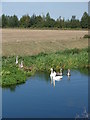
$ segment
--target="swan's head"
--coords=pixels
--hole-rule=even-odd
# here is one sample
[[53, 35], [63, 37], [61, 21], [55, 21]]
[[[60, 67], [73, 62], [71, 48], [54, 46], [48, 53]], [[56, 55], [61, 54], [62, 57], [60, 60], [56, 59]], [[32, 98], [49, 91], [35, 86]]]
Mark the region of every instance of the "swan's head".
[[18, 58], [18, 56], [15, 57]]
[[49, 69], [52, 71], [50, 72], [53, 72], [53, 68]]
[[70, 69], [68, 69], [69, 74], [70, 73]]
[[21, 64], [23, 64], [23, 61], [21, 61]]
[[62, 72], [62, 68], [60, 68], [60, 72]]

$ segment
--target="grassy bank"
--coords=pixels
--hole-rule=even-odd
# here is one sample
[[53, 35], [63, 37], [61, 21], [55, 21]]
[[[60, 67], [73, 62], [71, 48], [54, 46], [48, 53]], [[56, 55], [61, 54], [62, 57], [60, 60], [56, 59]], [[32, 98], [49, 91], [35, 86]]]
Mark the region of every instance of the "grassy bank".
[[50, 73], [50, 68], [52, 67], [57, 71], [59, 71], [60, 67], [64, 68], [62, 69], [68, 69], [68, 68], [72, 69], [76, 69], [85, 68], [89, 67], [88, 62], [88, 50], [87, 48], [85, 49], [79, 50], [81, 49], [76, 49], [60, 51], [53, 53], [48, 53], [50, 54], [45, 53], [41, 53], [37, 55], [33, 56], [19, 56], [19, 63], [22, 59], [24, 62], [24, 68], [22, 69], [19, 68], [18, 65], [15, 64], [15, 60], [16, 56], [7, 57], [3, 56], [2, 61], [2, 73], [1, 71], [0, 76], [2, 76], [2, 83], [0, 80], [0, 85], [4, 86], [2, 87], [7, 86], [14, 85], [18, 84], [23, 83], [25, 82], [27, 77], [32, 75], [35, 74], [36, 71], [49, 71]]

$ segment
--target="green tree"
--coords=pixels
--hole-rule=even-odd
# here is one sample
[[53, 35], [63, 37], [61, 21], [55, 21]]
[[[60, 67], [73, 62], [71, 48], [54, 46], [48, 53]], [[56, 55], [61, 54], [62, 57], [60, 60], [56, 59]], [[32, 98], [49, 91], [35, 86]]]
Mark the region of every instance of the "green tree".
[[8, 27], [13, 27], [11, 28], [18, 27], [19, 23], [18, 19], [16, 15], [12, 15], [14, 16], [8, 16]]
[[19, 25], [19, 21], [17, 16], [15, 14], [13, 17], [13, 27], [18, 27]]
[[60, 15], [59, 17], [56, 21], [55, 23], [55, 27], [60, 28], [62, 28], [62, 20]]
[[70, 23], [71, 28], [80, 28], [80, 22], [77, 18], [76, 20], [76, 16], [72, 16]]
[[26, 28], [30, 27], [30, 19], [29, 15], [25, 15], [23, 16], [22, 16], [19, 23], [20, 25], [20, 27]]
[[51, 18], [49, 13], [46, 14], [46, 15], [44, 27], [50, 27], [48, 28], [53, 27], [55, 26], [55, 20]]
[[65, 28], [71, 28], [70, 23], [71, 21], [69, 19], [65, 21]]
[[88, 17], [89, 17], [87, 13], [88, 12], [84, 12], [84, 13], [81, 19], [81, 27], [84, 28], [88, 28]]
[[50, 20], [50, 16], [49, 11], [46, 15], [46, 21]]
[[30, 27], [35, 27], [37, 23], [36, 19], [36, 15], [34, 14], [33, 14], [30, 19]]
[[65, 28], [65, 20], [64, 17], [61, 21], [61, 28]]
[[2, 18], [2, 27], [7, 27], [8, 22], [7, 15], [6, 17], [3, 13]]
[[2, 16], [0, 16], [0, 29], [2, 26]]
[[88, 16], [88, 29], [90, 29], [90, 16]]
[[[27, 15], [22, 16], [20, 20], [17, 19], [19, 18], [15, 15], [11, 16], [4, 15], [4, 13], [0, 19], [2, 18], [2, 27], [14, 27], [12, 28], [17, 27], [29, 28], [30, 27], [41, 28], [45, 27], [50, 28], [82, 28], [80, 27], [85, 28], [90, 28], [90, 16], [86, 13], [88, 12], [84, 12], [83, 17], [82, 15], [81, 21], [77, 19], [76, 20], [76, 16], [72, 16], [71, 20], [69, 20], [61, 19], [61, 15], [57, 20], [55, 20], [52, 18], [50, 16], [49, 11], [46, 15], [46, 16], [44, 15], [40, 16], [42, 15], [37, 16], [34, 14], [30, 17], [31, 16]], [[0, 21], [1, 23], [1, 19]]]
[[38, 17], [37, 15], [35, 21], [36, 19], [36, 27], [42, 28], [43, 26], [44, 28], [44, 22], [43, 18], [39, 15]]

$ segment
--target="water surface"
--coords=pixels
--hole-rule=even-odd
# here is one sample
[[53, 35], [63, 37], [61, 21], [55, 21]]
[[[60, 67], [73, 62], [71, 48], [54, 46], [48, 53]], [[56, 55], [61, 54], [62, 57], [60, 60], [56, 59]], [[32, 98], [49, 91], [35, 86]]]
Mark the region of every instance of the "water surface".
[[85, 107], [86, 110], [88, 110], [88, 75], [81, 73], [78, 71], [71, 71], [72, 76], [71, 74], [70, 80], [66, 75], [64, 75], [62, 80], [58, 82], [55, 82], [55, 85], [51, 84], [51, 81], [48, 73], [38, 73], [28, 79], [25, 84], [19, 85], [15, 87], [12, 86], [11, 88], [3, 88], [3, 117], [6, 118], [48, 118], [75, 118], [76, 114], [82, 114], [82, 113]]

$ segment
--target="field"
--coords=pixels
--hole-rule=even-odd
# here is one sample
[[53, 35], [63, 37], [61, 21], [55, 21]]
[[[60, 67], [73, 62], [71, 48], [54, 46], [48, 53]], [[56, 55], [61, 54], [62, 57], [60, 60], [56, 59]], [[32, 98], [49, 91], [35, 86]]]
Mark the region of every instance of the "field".
[[79, 49], [88, 47], [88, 39], [83, 38], [85, 34], [88, 34], [88, 31], [82, 30], [38, 30], [22, 29], [3, 29], [2, 32], [2, 55], [4, 56], [19, 55], [23, 56], [24, 55], [35, 55], [42, 52], [54, 52], [67, 49], [79, 48], [81, 48]]

